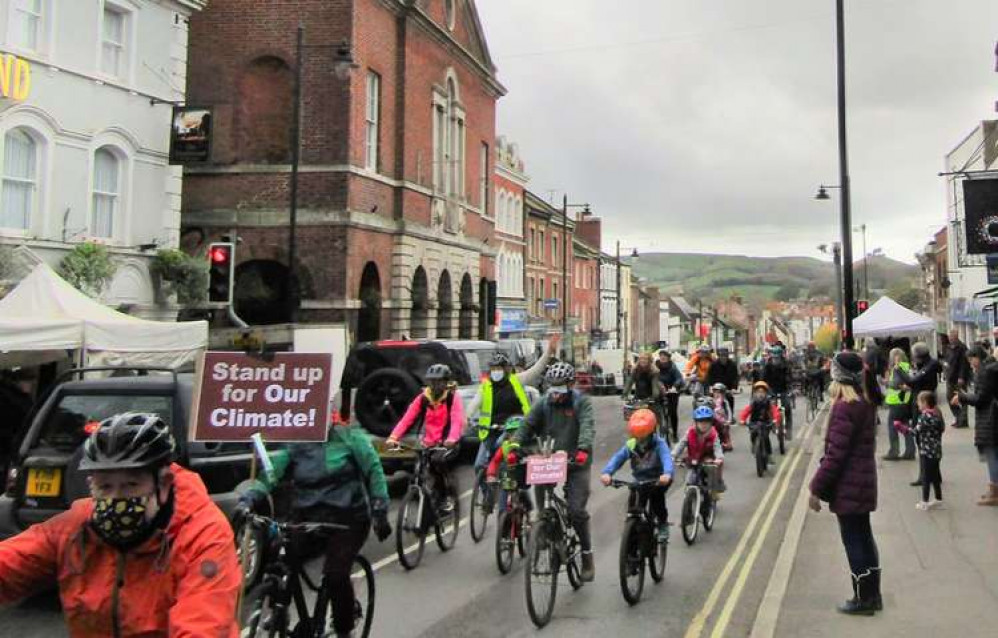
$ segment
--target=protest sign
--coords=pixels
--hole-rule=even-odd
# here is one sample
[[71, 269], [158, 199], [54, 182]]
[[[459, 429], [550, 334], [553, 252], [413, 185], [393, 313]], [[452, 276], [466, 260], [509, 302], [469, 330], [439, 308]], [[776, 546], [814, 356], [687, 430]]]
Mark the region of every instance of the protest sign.
[[250, 441], [253, 435], [259, 433], [266, 441], [325, 441], [329, 419], [330, 385], [332, 358], [330, 354], [290, 353], [277, 353], [270, 359], [239, 352], [206, 352], [201, 361], [197, 375], [191, 422], [191, 440], [205, 442], [227, 442]]

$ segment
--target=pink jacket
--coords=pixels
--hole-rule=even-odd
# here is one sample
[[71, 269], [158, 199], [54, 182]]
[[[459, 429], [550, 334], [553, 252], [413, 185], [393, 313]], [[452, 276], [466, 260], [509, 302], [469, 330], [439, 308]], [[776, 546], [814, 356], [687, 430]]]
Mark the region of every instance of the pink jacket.
[[424, 400], [426, 404], [425, 420], [422, 443], [425, 446], [432, 446], [441, 444], [444, 440], [444, 435], [448, 425], [447, 420], [448, 409], [447, 402], [447, 396], [453, 395], [450, 411], [449, 431], [446, 437], [447, 441], [456, 443], [460, 440], [465, 420], [463, 407], [461, 399], [455, 388], [451, 388], [439, 402], [435, 403], [430, 399], [428, 389], [415, 398], [390, 436], [397, 440], [401, 439], [417, 420], [422, 409]]

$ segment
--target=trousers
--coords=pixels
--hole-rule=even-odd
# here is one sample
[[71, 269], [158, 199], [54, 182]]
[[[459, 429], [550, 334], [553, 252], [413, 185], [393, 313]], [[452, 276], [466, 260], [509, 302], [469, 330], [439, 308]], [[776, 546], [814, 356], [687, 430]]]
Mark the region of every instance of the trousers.
[[841, 537], [849, 565], [851, 573], [857, 576], [861, 576], [876, 568], [880, 567], [879, 551], [872, 530], [869, 513], [862, 514], [843, 514], [837, 515]]

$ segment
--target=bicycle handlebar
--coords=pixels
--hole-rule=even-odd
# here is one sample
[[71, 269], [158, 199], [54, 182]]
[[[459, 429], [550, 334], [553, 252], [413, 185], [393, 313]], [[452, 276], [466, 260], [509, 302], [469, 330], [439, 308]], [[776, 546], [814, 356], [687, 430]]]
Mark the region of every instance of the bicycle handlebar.
[[639, 481], [628, 481], [617, 479], [612, 479], [609, 487], [618, 488], [626, 487], [633, 489], [639, 489], [643, 487], [651, 487], [659, 484], [659, 479]]
[[251, 525], [259, 527], [264, 527], [275, 526], [285, 533], [292, 532], [302, 532], [307, 533], [324, 530], [331, 531], [342, 531], [351, 529], [348, 525], [333, 523], [307, 522], [301, 523], [280, 522], [272, 518], [256, 514], [252, 514], [247, 518]]

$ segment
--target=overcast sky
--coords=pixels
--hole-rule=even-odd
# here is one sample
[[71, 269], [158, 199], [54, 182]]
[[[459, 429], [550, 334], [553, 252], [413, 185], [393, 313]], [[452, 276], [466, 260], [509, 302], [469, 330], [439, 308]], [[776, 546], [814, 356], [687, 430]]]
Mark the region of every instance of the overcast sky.
[[[617, 239], [643, 250], [818, 256], [815, 246], [838, 236], [838, 200], [820, 203], [812, 199], [819, 183], [837, 184], [834, 0], [476, 0], [500, 77], [510, 93], [500, 101], [498, 132], [519, 144], [534, 192], [548, 199], [548, 190], [567, 191], [573, 202], [591, 202], [604, 221], [604, 249]], [[998, 0], [846, 0], [850, 153], [854, 224], [868, 224], [868, 247], [909, 262], [946, 218], [944, 181], [937, 177], [946, 154], [983, 119], [994, 119], [998, 88], [994, 51], [998, 33]], [[858, 233], [854, 245], [857, 258], [863, 253]]]

